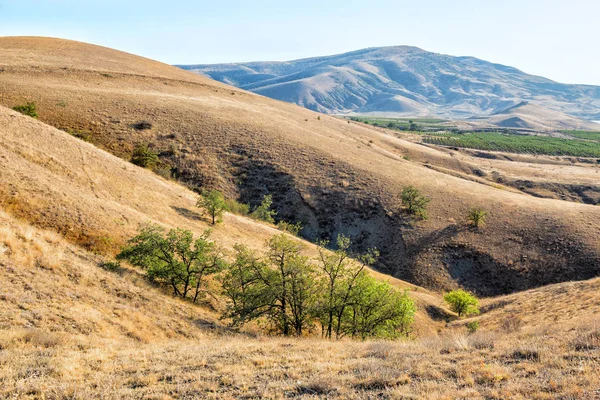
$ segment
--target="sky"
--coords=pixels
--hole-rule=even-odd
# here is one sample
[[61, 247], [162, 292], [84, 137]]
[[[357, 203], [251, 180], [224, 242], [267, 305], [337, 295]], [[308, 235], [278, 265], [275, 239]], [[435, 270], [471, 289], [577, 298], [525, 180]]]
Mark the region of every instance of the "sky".
[[172, 64], [200, 64], [251, 61], [280, 61], [340, 53], [370, 47], [397, 45], [413, 45], [433, 52], [461, 56], [471, 56], [515, 67], [529, 73], [546, 77], [563, 83], [600, 84], [600, 0], [453, 0], [366, 0], [238, 1], [228, 0], [198, 1], [108, 0], [0, 0], [0, 36], [49, 36], [83, 41], [114, 48]]

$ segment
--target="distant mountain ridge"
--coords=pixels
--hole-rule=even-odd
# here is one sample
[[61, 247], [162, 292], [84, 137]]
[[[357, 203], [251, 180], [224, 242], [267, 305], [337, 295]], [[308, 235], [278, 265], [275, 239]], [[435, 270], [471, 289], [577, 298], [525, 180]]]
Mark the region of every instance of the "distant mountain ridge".
[[205, 65], [179, 65], [180, 68], [196, 72], [225, 83], [269, 97], [298, 104], [304, 107], [325, 113], [354, 114], [375, 113], [393, 115], [437, 115], [463, 118], [493, 114], [525, 101], [531, 102], [551, 110], [566, 113], [583, 119], [600, 120], [600, 86], [563, 84], [541, 77], [527, 74], [515, 68], [489, 62], [472, 57], [458, 57], [434, 53], [410, 46], [396, 46], [365, 49], [337, 55], [304, 59], [286, 62], [258, 62]]

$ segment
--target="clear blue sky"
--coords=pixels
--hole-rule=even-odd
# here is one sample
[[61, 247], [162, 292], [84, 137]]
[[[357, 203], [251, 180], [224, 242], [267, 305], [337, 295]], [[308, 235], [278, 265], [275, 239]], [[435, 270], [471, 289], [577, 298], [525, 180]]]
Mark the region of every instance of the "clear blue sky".
[[430, 51], [454, 55], [468, 55], [512, 66], [565, 83], [584, 83], [600, 85], [600, 0], [453, 0], [362, 0], [243, 1], [223, 0], [208, 1], [76, 0], [0, 0], [0, 36], [25, 35], [61, 37], [104, 45], [173, 64], [209, 63], [264, 60], [285, 60], [338, 53], [368, 47], [391, 45], [414, 45]]

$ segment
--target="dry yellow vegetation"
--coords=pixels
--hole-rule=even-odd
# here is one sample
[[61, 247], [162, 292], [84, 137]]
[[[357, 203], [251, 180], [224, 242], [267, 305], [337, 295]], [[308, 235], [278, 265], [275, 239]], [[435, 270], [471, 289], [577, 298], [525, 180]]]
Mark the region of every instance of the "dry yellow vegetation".
[[[501, 183], [528, 180], [546, 185], [558, 184], [564, 191], [575, 180], [586, 184], [597, 179], [597, 166], [575, 162], [578, 168], [569, 168], [569, 162], [543, 158], [538, 159], [492, 160], [461, 153], [424, 147], [382, 130], [320, 114], [296, 106], [255, 95], [161, 63], [113, 50], [83, 43], [47, 38], [0, 38], [0, 104], [10, 107], [30, 101], [37, 102], [40, 121], [88, 137], [93, 143], [127, 160], [138, 143], [149, 143], [180, 181], [193, 187], [216, 188], [254, 204], [270, 191], [281, 218], [304, 222], [307, 239], [329, 238], [337, 233], [350, 233], [363, 248], [374, 246], [382, 251], [379, 270], [428, 288], [447, 289], [460, 285], [487, 295], [503, 294], [551, 283], [597, 276], [600, 263], [600, 207], [533, 197]], [[429, 208], [429, 221], [412, 227], [400, 208], [399, 192], [407, 185], [415, 186], [432, 199]], [[468, 210], [478, 205], [491, 211], [486, 229], [476, 232], [465, 228], [463, 221]], [[151, 122], [151, 129], [140, 130], [133, 127], [141, 121]], [[547, 179], [540, 177], [541, 168], [548, 171]]]
[[[205, 167], [207, 158], [217, 170], [216, 183], [233, 193], [234, 177], [220, 170], [234, 167], [216, 149], [226, 143], [228, 150], [247, 142], [238, 157], [257, 149], [278, 168], [271, 177], [294, 177], [298, 194], [308, 204], [341, 200], [339, 210], [375, 210], [361, 227], [336, 218], [324, 221], [355, 232], [376, 232], [407, 251], [388, 258], [405, 255], [415, 263], [409, 277], [434, 287], [458, 284], [466, 271], [483, 274], [467, 284], [497, 285], [501, 292], [540, 285], [545, 280], [562, 280], [593, 274], [598, 251], [599, 208], [574, 203], [540, 199], [425, 167], [430, 156], [455, 172], [467, 164], [445, 165], [451, 155], [424, 148], [379, 131], [327, 117], [317, 120], [314, 113], [242, 92], [146, 59], [83, 44], [48, 39], [0, 38], [0, 99], [3, 104], [35, 98], [40, 103], [40, 122], [0, 106], [0, 398], [99, 398], [370, 398], [574, 399], [598, 397], [600, 353], [600, 279], [564, 283], [482, 300], [482, 315], [458, 322], [443, 304], [441, 294], [371, 270], [372, 275], [409, 290], [418, 307], [412, 340], [379, 342], [326, 341], [315, 338], [287, 339], [262, 336], [254, 326], [243, 332], [233, 332], [218, 317], [222, 304], [217, 298], [195, 307], [148, 283], [139, 270], [124, 265], [118, 269], [105, 264], [142, 223], [150, 221], [166, 227], [182, 227], [199, 234], [211, 225], [196, 206], [196, 193], [48, 125], [92, 130], [96, 144], [124, 157], [138, 140], [168, 141], [167, 135], [180, 136], [191, 166]], [[430, 221], [399, 237], [397, 221], [384, 216], [403, 184], [416, 184], [433, 197]], [[227, 213], [222, 224], [215, 225], [212, 237], [228, 253], [236, 242], [260, 251], [277, 228]], [[491, 208], [489, 224], [480, 233], [465, 229], [457, 222], [475, 197]], [[137, 132], [128, 125], [148, 116], [154, 118], [152, 131]], [[400, 157], [408, 148], [425, 159], [409, 162]], [[465, 323], [480, 320], [480, 331], [468, 336]], [[315, 193], [358, 193], [342, 197], [318, 197]], [[315, 247], [306, 242], [308, 255], [315, 255]]]
[[[527, 302], [527, 309], [536, 310], [539, 318], [525, 318], [520, 324], [493, 326], [485, 312], [481, 317], [484, 328], [471, 336], [461, 327], [454, 327], [435, 335], [428, 334], [411, 341], [329, 341], [317, 339], [284, 339], [229, 331], [211, 311], [173, 298], [148, 284], [136, 271], [127, 269], [111, 271], [99, 266], [106, 260], [68, 243], [56, 233], [37, 229], [2, 212], [0, 220], [0, 397], [29, 399], [146, 398], [344, 398], [537, 399], [594, 398], [600, 385], [600, 320], [592, 318], [599, 313], [598, 280], [573, 284], [594, 301], [582, 303], [564, 301], [565, 312], [552, 316], [553, 324], [547, 326], [545, 305], [547, 298], [524, 293], [493, 300], [498, 304], [488, 314], [498, 319], [504, 306], [510, 316], [517, 312], [505, 304]], [[558, 285], [551, 292], [562, 292]]]

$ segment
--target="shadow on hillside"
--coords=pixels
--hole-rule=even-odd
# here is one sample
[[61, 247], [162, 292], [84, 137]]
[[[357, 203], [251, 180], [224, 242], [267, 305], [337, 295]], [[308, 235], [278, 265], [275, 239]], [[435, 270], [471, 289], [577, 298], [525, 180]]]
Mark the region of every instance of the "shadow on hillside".
[[348, 173], [349, 169], [342, 163], [332, 163], [318, 158], [311, 160], [313, 167], [320, 172], [307, 182], [301, 181], [285, 170], [289, 168], [300, 168], [304, 166], [282, 166], [261, 158], [261, 154], [254, 154], [244, 149], [237, 148], [229, 150], [237, 155], [233, 161], [236, 168], [236, 179], [241, 202], [250, 204], [252, 208], [260, 203], [264, 195], [269, 194], [273, 195], [273, 205], [277, 212], [276, 220], [282, 220], [293, 223], [300, 222], [304, 227], [300, 233], [303, 238], [313, 242], [317, 240], [329, 240], [333, 245], [339, 233], [349, 236], [353, 243], [352, 250], [361, 253], [372, 247], [378, 248], [382, 255], [375, 267], [383, 272], [394, 274], [397, 270], [397, 266], [405, 256], [405, 245], [402, 236], [398, 234], [398, 222], [392, 219], [378, 197], [372, 195], [370, 183], [353, 174]]
[[207, 221], [207, 219], [203, 217], [200, 213], [188, 209], [183, 207], [172, 206], [170, 207], [180, 215], [188, 219], [198, 221]]
[[460, 233], [465, 231], [470, 228], [464, 225], [453, 224], [445, 227], [445, 228], [434, 231], [418, 239], [413, 248], [416, 253], [420, 252], [422, 249], [427, 248], [445, 241], [454, 237]]
[[441, 308], [433, 305], [428, 305], [424, 308], [429, 317], [435, 321], [445, 321], [452, 317], [453, 316]]

